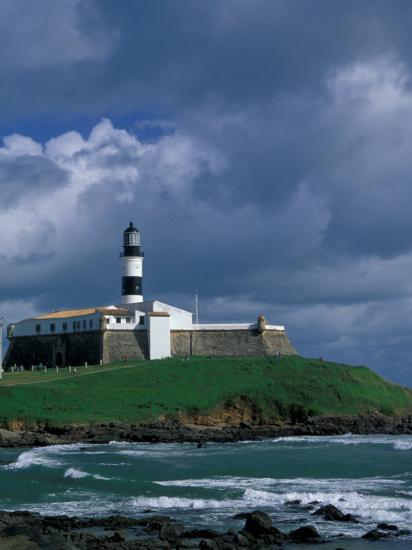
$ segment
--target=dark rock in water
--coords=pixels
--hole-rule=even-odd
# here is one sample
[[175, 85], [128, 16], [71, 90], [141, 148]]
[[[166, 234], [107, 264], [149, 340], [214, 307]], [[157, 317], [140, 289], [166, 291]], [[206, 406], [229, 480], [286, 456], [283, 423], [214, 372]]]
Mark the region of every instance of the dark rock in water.
[[192, 529], [188, 531], [186, 531], [182, 534], [182, 538], [194, 538], [211, 539], [216, 538], [220, 536], [220, 533], [210, 529]]
[[204, 540], [202, 539], [199, 544], [199, 549], [204, 550], [220, 550], [221, 546], [218, 545], [216, 541], [210, 540]]
[[233, 541], [234, 540], [224, 536], [218, 539], [212, 540], [201, 540], [199, 544], [199, 549], [206, 550], [236, 550], [239, 546]]
[[312, 514], [317, 515], [323, 516], [325, 520], [332, 521], [347, 522], [351, 522], [358, 523], [356, 517], [351, 514], [345, 514], [333, 505], [329, 504], [321, 507]]
[[353, 514], [347, 513], [348, 514], [344, 514], [342, 520], [340, 521], [346, 522], [359, 523], [359, 521]]
[[298, 543], [316, 543], [320, 542], [321, 538], [315, 527], [311, 526], [305, 526], [296, 529], [290, 532], [289, 536], [292, 541]]
[[174, 540], [180, 537], [184, 533], [185, 529], [182, 524], [168, 522], [163, 524], [160, 530], [160, 538], [166, 540]]
[[389, 537], [389, 533], [382, 531], [377, 530], [379, 529], [373, 529], [362, 536], [362, 538], [375, 541], [380, 539]]
[[0, 533], [4, 532], [8, 534], [17, 534], [25, 529], [30, 528], [35, 525], [36, 525], [40, 516], [36, 514], [32, 514], [28, 512], [0, 512]]
[[245, 512], [240, 512], [242, 513], [238, 513], [232, 516], [231, 519], [238, 520], [244, 520], [248, 518], [249, 513]]
[[287, 506], [296, 506], [301, 504], [301, 500], [297, 499], [293, 500], [292, 500], [285, 502], [286, 507]]
[[377, 529], [388, 531], [399, 531], [399, 527], [395, 525], [386, 523], [380, 523], [377, 525]]
[[278, 529], [274, 527], [272, 527], [269, 534], [264, 536], [264, 542], [272, 544], [281, 545], [289, 539], [289, 535], [286, 534], [282, 532]]
[[165, 523], [172, 523], [172, 521], [170, 517], [166, 516], [153, 516], [146, 519], [146, 518], [142, 521], [141, 522], [147, 532], [160, 531], [160, 530]]
[[272, 525], [272, 521], [271, 517], [267, 514], [263, 512], [259, 511], [253, 511], [247, 515], [246, 522], [244, 527], [243, 532], [249, 533], [258, 538], [262, 535], [266, 534], [271, 531]]
[[116, 542], [122, 542], [126, 541], [126, 538], [123, 532], [116, 531], [111, 538], [111, 541]]
[[246, 548], [250, 546], [250, 542], [248, 538], [244, 535], [241, 533], [237, 533], [232, 541], [239, 547], [246, 547]]

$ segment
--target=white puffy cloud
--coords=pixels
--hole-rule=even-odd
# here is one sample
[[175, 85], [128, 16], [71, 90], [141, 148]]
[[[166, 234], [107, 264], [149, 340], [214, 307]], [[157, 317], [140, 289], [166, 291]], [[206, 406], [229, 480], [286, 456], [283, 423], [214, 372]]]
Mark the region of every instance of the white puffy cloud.
[[4, 148], [0, 150], [0, 154], [7, 155], [12, 155], [19, 156], [24, 155], [41, 156], [43, 152], [42, 145], [38, 143], [31, 138], [17, 134], [13, 134], [3, 138], [4, 144]]
[[[133, 212], [133, 201], [144, 202], [150, 208], [163, 193], [181, 202], [187, 194], [189, 200], [193, 178], [206, 169], [215, 173], [219, 168], [219, 154], [202, 146], [189, 136], [178, 134], [162, 138], [151, 144], [142, 144], [135, 135], [115, 128], [107, 118], [95, 126], [87, 138], [74, 131], [66, 133], [49, 140], [44, 146], [27, 137], [16, 135], [6, 137], [0, 152], [0, 167], [12, 165], [14, 178], [20, 185], [11, 189], [19, 196], [12, 209], [5, 200], [0, 205], [0, 215], [3, 229], [0, 235], [0, 267], [2, 271], [2, 290], [17, 288], [28, 288], [44, 278], [49, 280], [72, 265], [78, 266], [87, 259], [93, 246], [103, 246], [104, 242], [94, 245], [99, 235], [104, 234], [115, 218], [116, 204], [126, 203]], [[87, 246], [78, 246], [89, 238]], [[31, 178], [36, 170], [36, 181]], [[2, 182], [5, 191], [7, 182]]]

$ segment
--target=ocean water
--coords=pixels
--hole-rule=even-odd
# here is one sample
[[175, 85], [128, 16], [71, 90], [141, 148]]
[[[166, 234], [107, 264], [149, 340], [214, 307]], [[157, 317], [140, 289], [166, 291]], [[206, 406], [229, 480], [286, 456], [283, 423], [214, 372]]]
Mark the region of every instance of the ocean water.
[[[118, 513], [131, 516], [139, 516], [150, 511], [169, 515], [192, 527], [210, 527], [220, 530], [241, 528], [244, 522], [230, 519], [235, 513], [259, 509], [270, 513], [277, 528], [288, 530], [306, 524], [313, 524], [325, 538], [341, 535], [355, 539], [371, 529], [379, 522], [390, 522], [406, 529], [412, 529], [412, 436], [362, 436], [346, 435], [337, 437], [293, 437], [254, 442], [227, 444], [210, 443], [198, 450], [194, 444], [154, 444], [115, 442], [105, 445], [74, 444], [28, 449], [0, 449], [0, 510], [28, 510], [45, 514], [64, 514], [82, 516], [103, 516]], [[319, 505], [335, 504], [342, 512], [355, 514], [360, 520], [359, 524], [329, 522], [311, 514]], [[380, 548], [412, 548], [412, 536], [379, 543]]]

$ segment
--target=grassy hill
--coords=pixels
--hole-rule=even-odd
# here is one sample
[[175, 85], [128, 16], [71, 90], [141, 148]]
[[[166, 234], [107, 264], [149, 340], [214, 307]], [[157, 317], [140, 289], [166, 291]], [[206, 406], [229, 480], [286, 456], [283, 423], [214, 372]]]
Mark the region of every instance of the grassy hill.
[[303, 420], [308, 416], [354, 414], [377, 412], [389, 415], [412, 411], [412, 391], [386, 381], [366, 367], [352, 367], [329, 362], [293, 356], [278, 358], [193, 358], [186, 360], [175, 358], [159, 361], [139, 361], [123, 364], [117, 363], [101, 367], [79, 368], [76, 375], [65, 370], [42, 372], [6, 373], [0, 384], [0, 425], [7, 426], [18, 420], [26, 423], [47, 422], [55, 425], [117, 422], [138, 423], [157, 418], [179, 417], [184, 421], [190, 420], [220, 422], [241, 420], [268, 423], [279, 420]]

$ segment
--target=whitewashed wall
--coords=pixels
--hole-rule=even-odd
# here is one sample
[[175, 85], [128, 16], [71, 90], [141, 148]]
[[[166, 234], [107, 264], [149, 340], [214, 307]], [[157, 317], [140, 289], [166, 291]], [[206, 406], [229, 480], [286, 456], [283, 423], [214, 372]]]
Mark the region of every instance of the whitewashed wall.
[[163, 359], [171, 356], [170, 322], [170, 317], [166, 316], [158, 317], [149, 315], [148, 320], [149, 355], [149, 359]]
[[[45, 335], [79, 332], [82, 332], [92, 330], [98, 330], [100, 321], [101, 314], [97, 313], [92, 314], [62, 319], [28, 319], [15, 323], [13, 336], [20, 336]], [[73, 330], [73, 322], [80, 322], [80, 328]], [[55, 324], [55, 330], [53, 333], [50, 329], [51, 324]], [[67, 330], [63, 332], [63, 323], [67, 323]], [[39, 333], [36, 330], [36, 325], [40, 325], [41, 329]], [[86, 322], [86, 328], [83, 328], [83, 322]], [[90, 320], [92, 323], [92, 328], [90, 325]]]
[[189, 330], [192, 328], [193, 320], [192, 322], [193, 317], [192, 313], [158, 301], [153, 301], [153, 312], [164, 312], [169, 313], [170, 317], [170, 330]]

